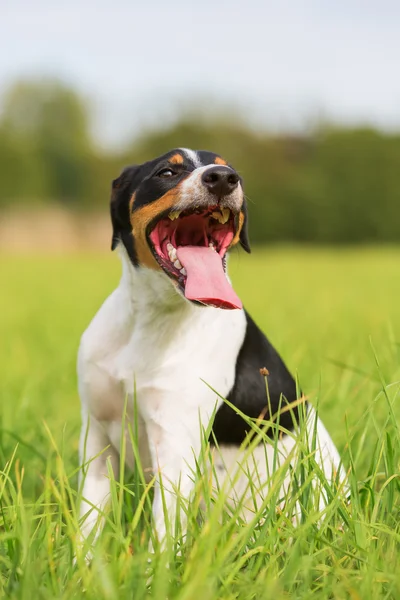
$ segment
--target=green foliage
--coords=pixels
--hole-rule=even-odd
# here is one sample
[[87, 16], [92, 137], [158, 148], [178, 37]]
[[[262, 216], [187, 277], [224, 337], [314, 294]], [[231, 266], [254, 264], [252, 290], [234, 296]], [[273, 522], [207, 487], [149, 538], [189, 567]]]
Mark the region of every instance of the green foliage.
[[126, 165], [151, 159], [175, 147], [187, 147], [212, 150], [224, 156], [243, 175], [250, 208], [250, 229], [253, 242], [299, 241], [325, 243], [391, 242], [398, 241], [400, 215], [400, 135], [388, 134], [369, 129], [345, 129], [337, 127], [322, 127], [302, 136], [276, 135], [255, 131], [235, 114], [223, 114], [220, 119], [209, 120], [195, 113], [186, 114], [170, 128], [147, 132], [119, 152], [101, 151], [96, 145], [90, 133], [89, 110], [81, 98], [72, 90], [54, 81], [17, 83], [4, 98], [0, 129], [0, 208], [11, 204], [37, 202], [61, 202], [71, 206], [106, 210], [111, 182]]
[[[349, 469], [353, 500], [348, 507], [335, 489], [324, 481], [306, 451], [300, 464], [298, 498], [302, 500], [303, 522], [295, 529], [283, 512], [276, 511], [276, 489], [272, 489], [262, 517], [246, 525], [234, 511], [222, 509], [222, 498], [211, 498], [205, 481], [199, 478], [198, 489], [206, 501], [202, 521], [195, 502], [188, 509], [188, 540], [179, 548], [181, 537], [177, 522], [176, 536], [165, 555], [157, 552], [149, 565], [148, 543], [151, 533], [148, 504], [151, 489], [123, 474], [122, 485], [112, 482], [112, 498], [106, 528], [98, 542], [90, 569], [80, 558], [76, 567], [72, 562], [77, 530], [77, 477], [80, 416], [76, 385], [75, 358], [80, 334], [118, 280], [120, 269], [115, 255], [63, 257], [8, 257], [0, 262], [0, 278], [8, 283], [0, 299], [0, 381], [0, 596], [16, 600], [43, 600], [83, 598], [101, 600], [154, 598], [184, 600], [264, 600], [303, 599], [396, 600], [399, 596], [400, 519], [399, 466], [400, 314], [397, 301], [399, 250], [312, 250], [288, 249], [256, 251], [251, 257], [237, 253], [230, 259], [230, 272], [236, 288], [247, 307], [281, 353], [322, 416]], [[311, 470], [332, 497], [319, 526], [319, 509], [305, 474]], [[207, 460], [206, 447], [200, 461]]]
[[0, 155], [6, 167], [1, 169], [3, 202], [13, 200], [38, 198], [57, 199], [66, 203], [82, 201], [88, 190], [91, 155], [93, 151], [92, 143], [89, 136], [87, 115], [81, 100], [73, 91], [56, 82], [28, 82], [17, 84], [8, 92], [3, 103], [3, 114], [0, 124]]

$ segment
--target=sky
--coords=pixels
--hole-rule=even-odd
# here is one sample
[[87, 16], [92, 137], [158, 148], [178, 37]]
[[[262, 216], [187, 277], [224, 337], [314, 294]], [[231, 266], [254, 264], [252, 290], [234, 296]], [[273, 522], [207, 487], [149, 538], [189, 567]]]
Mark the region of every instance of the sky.
[[348, 124], [369, 124], [386, 129], [400, 129], [400, 3], [396, 0], [345, 0], [264, 0], [184, 0], [108, 0], [70, 0], [66, 2], [42, 0], [0, 0], [0, 95], [17, 79], [55, 76], [76, 88], [91, 106], [92, 123], [95, 135], [106, 143], [118, 144], [147, 127], [166, 126], [187, 108], [197, 104], [210, 117], [221, 114], [221, 108], [237, 107], [254, 127], [286, 130], [307, 128], [319, 120], [333, 120]]

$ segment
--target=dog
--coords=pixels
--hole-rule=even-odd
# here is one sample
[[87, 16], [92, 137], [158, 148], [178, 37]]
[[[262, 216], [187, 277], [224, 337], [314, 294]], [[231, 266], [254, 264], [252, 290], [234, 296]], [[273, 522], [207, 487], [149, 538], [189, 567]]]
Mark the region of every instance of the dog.
[[[300, 400], [295, 381], [279, 355], [243, 307], [227, 276], [227, 252], [237, 245], [249, 253], [248, 215], [242, 179], [232, 166], [216, 153], [181, 148], [139, 165], [127, 167], [112, 184], [110, 208], [112, 225], [112, 250], [118, 248], [122, 263], [122, 276], [119, 286], [106, 300], [82, 336], [78, 356], [79, 390], [82, 404], [81, 463], [86, 465], [81, 504], [82, 535], [85, 539], [94, 528], [101, 530], [101, 517], [110, 493], [109, 464], [117, 477], [122, 435], [127, 436], [128, 422], [136, 433], [142, 467], [154, 475], [153, 521], [158, 539], [161, 543], [167, 536], [165, 508], [171, 523], [175, 514], [177, 489], [183, 498], [190, 498], [194, 485], [193, 477], [205, 430], [211, 425], [210, 442], [215, 451], [214, 472], [226, 478], [243, 455], [243, 445], [252, 430], [247, 417], [263, 424], [278, 414], [280, 432], [277, 442], [279, 453], [288, 458], [297, 442], [293, 433], [300, 417]], [[306, 408], [308, 429], [316, 432], [315, 459], [327, 477], [344, 477], [339, 454], [325, 428], [309, 404]], [[251, 461], [263, 475], [265, 485], [273, 465], [274, 449], [263, 439], [251, 449]], [[245, 503], [245, 477], [239, 477], [233, 487], [237, 498]], [[126, 444], [126, 461], [129, 467], [134, 467], [134, 454]]]

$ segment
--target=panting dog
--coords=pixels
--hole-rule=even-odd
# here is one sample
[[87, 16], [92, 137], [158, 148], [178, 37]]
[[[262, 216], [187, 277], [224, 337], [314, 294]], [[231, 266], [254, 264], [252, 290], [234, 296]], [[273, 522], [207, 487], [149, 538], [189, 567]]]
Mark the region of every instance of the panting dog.
[[[297, 427], [300, 405], [296, 384], [279, 355], [245, 310], [227, 275], [226, 253], [237, 244], [250, 253], [247, 225], [248, 215], [241, 176], [222, 158], [211, 152], [190, 150], [182, 148], [140, 165], [127, 167], [113, 183], [111, 199], [112, 249], [118, 248], [122, 263], [121, 283], [104, 303], [82, 336], [78, 359], [79, 388], [82, 404], [81, 462], [86, 464], [81, 511], [84, 538], [101, 522], [99, 515], [105, 508], [110, 490], [109, 463], [117, 477], [121, 442], [123, 416], [137, 434], [136, 440], [143, 469], [156, 477], [152, 516], [158, 538], [162, 543], [167, 532], [164, 508], [173, 523], [177, 489], [183, 498], [190, 498], [194, 485], [194, 474], [204, 432], [214, 418], [209, 440], [215, 452], [213, 471], [223, 480], [240, 462], [251, 425], [239, 413], [263, 423], [277, 416], [281, 430], [277, 444], [279, 454], [289, 458], [297, 439], [290, 434]], [[307, 426], [315, 439], [315, 459], [327, 478], [343, 477], [339, 455], [325, 428], [311, 407], [306, 406]], [[261, 489], [267, 488], [276, 449], [264, 439], [251, 450], [251, 464], [255, 466]], [[233, 491], [245, 504], [250, 470], [236, 478]], [[126, 456], [127, 466], [134, 467], [134, 454], [128, 441]], [[263, 374], [267, 374], [268, 394]]]

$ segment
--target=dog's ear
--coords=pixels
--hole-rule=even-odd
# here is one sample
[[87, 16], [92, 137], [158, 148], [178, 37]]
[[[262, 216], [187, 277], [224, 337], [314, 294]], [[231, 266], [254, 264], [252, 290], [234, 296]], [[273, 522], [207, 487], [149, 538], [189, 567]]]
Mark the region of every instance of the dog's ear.
[[131, 166], [124, 169], [119, 177], [113, 180], [112, 184], [110, 204], [110, 211], [112, 226], [112, 239], [111, 248], [113, 251], [121, 240], [125, 244], [131, 233], [130, 206], [130, 200], [135, 188], [135, 180], [140, 166]]
[[247, 204], [245, 200], [242, 207], [242, 212], [244, 216], [244, 219], [239, 238], [240, 243], [242, 247], [247, 253], [251, 253], [250, 242], [249, 244], [248, 227], [248, 213]]

